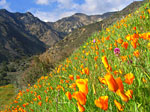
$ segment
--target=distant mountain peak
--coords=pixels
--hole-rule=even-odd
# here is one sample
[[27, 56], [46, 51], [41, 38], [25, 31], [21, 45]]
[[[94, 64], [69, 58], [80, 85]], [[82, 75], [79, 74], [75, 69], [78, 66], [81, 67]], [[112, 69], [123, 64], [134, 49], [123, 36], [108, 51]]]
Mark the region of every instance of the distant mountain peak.
[[32, 16], [34, 15], [30, 12], [26, 12], [26, 13], [28, 16]]
[[82, 13], [76, 13], [73, 15], [82, 16], [88, 16], [86, 14]]
[[0, 9], [0, 12], [3, 13], [10, 13], [5, 9]]

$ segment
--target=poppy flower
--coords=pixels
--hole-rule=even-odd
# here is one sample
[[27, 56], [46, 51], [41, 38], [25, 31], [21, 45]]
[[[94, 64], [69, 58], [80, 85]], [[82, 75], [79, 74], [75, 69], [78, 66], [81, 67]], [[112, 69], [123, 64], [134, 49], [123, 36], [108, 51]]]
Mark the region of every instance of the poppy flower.
[[89, 75], [89, 69], [87, 67], [84, 69], [84, 73], [87, 75]]
[[99, 81], [103, 84], [108, 85], [105, 79], [106, 78], [98, 77]]
[[129, 73], [124, 76], [125, 78], [125, 82], [130, 85], [131, 84], [132, 84], [135, 77], [134, 76], [132, 73]]
[[86, 97], [87, 96], [83, 93], [79, 91], [77, 91], [73, 93], [72, 97], [76, 99], [81, 105], [85, 105], [86, 103], [86, 99], [87, 101]]
[[127, 49], [128, 45], [128, 42], [123, 42], [121, 46], [126, 49]]
[[132, 37], [130, 36], [132, 35], [127, 35], [125, 38], [129, 41], [130, 41]]
[[76, 79], [80, 79], [80, 76], [78, 75], [77, 74]]
[[134, 49], [136, 49], [137, 45], [136, 46], [136, 42], [132, 41], [131, 44]]
[[123, 40], [120, 38], [118, 38], [117, 41], [117, 43], [122, 44]]
[[78, 101], [77, 104], [79, 112], [84, 112], [85, 110], [85, 109]]
[[41, 96], [39, 95], [36, 97], [40, 100], [41, 100]]
[[115, 42], [114, 45], [116, 47], [118, 47], [117, 42]]
[[128, 98], [132, 99], [133, 91], [134, 90], [129, 90], [124, 93], [128, 96]]
[[121, 56], [122, 62], [125, 62], [127, 60], [127, 56]]
[[105, 50], [103, 49], [100, 51], [103, 53], [105, 53]]
[[114, 102], [119, 111], [123, 111], [123, 108], [121, 104], [116, 100], [114, 100]]
[[104, 110], [107, 110], [108, 108], [108, 96], [103, 96], [99, 97], [99, 98], [94, 101], [96, 102], [94, 102], [96, 106]]
[[119, 88], [121, 92], [124, 92], [124, 87], [122, 81], [120, 77], [118, 77], [117, 79], [116, 77], [116, 81], [118, 85], [118, 90]]
[[125, 95], [123, 91], [122, 93], [120, 89], [119, 88], [116, 92], [117, 95], [121, 97], [120, 98], [125, 102], [128, 102], [129, 99], [127, 95], [126, 94]]
[[71, 94], [68, 90], [65, 94], [70, 101], [72, 98]]
[[104, 63], [105, 68], [108, 68], [109, 66], [107, 59], [106, 55], [105, 57], [104, 55], [102, 58], [103, 65]]
[[69, 75], [70, 80], [74, 80], [74, 76], [73, 75]]
[[42, 103], [41, 101], [37, 103], [39, 104], [37, 105], [40, 105], [41, 107]]
[[137, 50], [133, 52], [133, 54], [135, 57], [139, 57], [140, 54], [138, 50]]
[[76, 81], [77, 87], [78, 85], [79, 91], [80, 91], [86, 95], [88, 94], [88, 79], [77, 79]]
[[96, 62], [98, 58], [98, 56], [95, 56], [94, 59]]
[[133, 27], [133, 30], [136, 30], [136, 27]]
[[106, 81], [106, 82], [108, 85], [109, 90], [115, 92], [116, 92], [118, 88], [118, 84], [117, 83], [113, 77], [110, 73], [107, 73], [104, 77]]
[[110, 36], [108, 36], [107, 35], [106, 40], [109, 40]]
[[143, 83], [147, 83], [147, 80], [143, 77], [142, 79]]

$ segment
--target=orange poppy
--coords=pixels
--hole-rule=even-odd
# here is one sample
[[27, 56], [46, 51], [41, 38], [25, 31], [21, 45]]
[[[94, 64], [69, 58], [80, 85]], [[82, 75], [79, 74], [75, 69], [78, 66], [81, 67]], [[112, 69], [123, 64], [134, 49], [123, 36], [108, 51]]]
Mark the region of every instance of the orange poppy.
[[77, 87], [78, 85], [79, 91], [80, 91], [86, 95], [88, 94], [88, 79], [77, 79], [76, 81]]
[[118, 47], [117, 42], [115, 42], [114, 45], [116, 47]]
[[98, 58], [98, 56], [95, 56], [94, 59], [96, 62]]
[[128, 96], [128, 98], [132, 99], [133, 91], [134, 90], [129, 90], [124, 93]]
[[99, 53], [100, 52], [96, 51], [96, 55], [99, 55]]
[[106, 82], [108, 85], [109, 90], [114, 91], [112, 92], [116, 92], [118, 88], [118, 87], [117, 83], [113, 77], [110, 73], [107, 73], [104, 77], [106, 81]]
[[132, 41], [131, 44], [134, 49], [136, 49], [137, 45], [136, 46], [136, 42]]
[[116, 100], [114, 100], [114, 102], [119, 111], [123, 111], [123, 108], [121, 104]]
[[110, 36], [108, 36], [107, 35], [106, 40], [109, 40]]
[[84, 70], [85, 74], [88, 75], [89, 75], [89, 69], [86, 67]]
[[125, 95], [123, 91], [122, 93], [120, 89], [119, 88], [116, 92], [117, 95], [120, 96], [123, 101], [128, 102], [129, 99], [127, 95], [126, 94]]
[[127, 49], [128, 45], [128, 42], [123, 42], [121, 46], [126, 49]]
[[41, 107], [42, 103], [41, 101], [37, 103], [39, 104], [37, 105], [40, 105]]
[[70, 101], [72, 98], [71, 94], [68, 90], [65, 94]]
[[125, 62], [127, 60], [127, 56], [121, 56], [122, 62]]
[[41, 100], [41, 96], [39, 95], [36, 97], [40, 100]]
[[123, 40], [120, 38], [118, 38], [117, 41], [117, 43], [122, 44]]
[[102, 58], [103, 65], [104, 63], [105, 68], [108, 68], [109, 66], [107, 59], [106, 55], [105, 57], [104, 55]]
[[73, 93], [72, 97], [76, 99], [81, 105], [85, 105], [86, 103], [86, 99], [87, 101], [86, 97], [87, 96], [83, 93], [79, 91], [78, 93], [77, 91]]
[[103, 84], [106, 84], [107, 86], [107, 83], [105, 79], [106, 78], [98, 77], [99, 81]]
[[77, 84], [73, 83], [68, 87], [75, 90], [76, 90], [76, 85]]
[[73, 75], [69, 75], [70, 80], [74, 80], [74, 76]]
[[124, 92], [124, 87], [122, 81], [120, 77], [118, 77], [117, 79], [116, 77], [116, 82], [118, 85], [118, 90], [119, 88], [121, 92]]
[[103, 53], [105, 53], [105, 50], [103, 49], [100, 51]]
[[100, 97], [98, 98], [100, 99], [96, 99], [94, 103], [95, 103], [96, 106], [104, 110], [107, 110], [108, 108], [108, 96], [102, 96]]
[[76, 79], [80, 79], [80, 76], [78, 75], [76, 75]]
[[125, 78], [125, 82], [130, 85], [131, 84], [132, 84], [135, 77], [134, 76], [132, 73], [129, 73], [124, 76]]
[[135, 50], [133, 54], [135, 57], [139, 57], [140, 54], [138, 50], [137, 50], [136, 51]]
[[130, 37], [132, 36], [128, 34], [125, 38], [129, 41], [130, 41], [132, 37]]
[[85, 110], [85, 109], [78, 101], [77, 104], [79, 112], [84, 112]]

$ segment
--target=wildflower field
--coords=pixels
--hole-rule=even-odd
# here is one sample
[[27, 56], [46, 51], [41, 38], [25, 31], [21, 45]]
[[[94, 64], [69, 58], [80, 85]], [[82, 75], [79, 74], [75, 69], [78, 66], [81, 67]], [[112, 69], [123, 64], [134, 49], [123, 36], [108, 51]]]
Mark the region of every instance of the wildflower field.
[[46, 76], [42, 76], [33, 86], [27, 85], [29, 86], [25, 91], [20, 91], [11, 105], [5, 107], [6, 109], [0, 112], [85, 112], [105, 112], [103, 111], [112, 112], [117, 112], [121, 111], [128, 112], [150, 112], [150, 3], [146, 3], [135, 12], [123, 18], [115, 23], [104, 30], [98, 32], [88, 39], [86, 43], [77, 50], [68, 58], [50, 73]]

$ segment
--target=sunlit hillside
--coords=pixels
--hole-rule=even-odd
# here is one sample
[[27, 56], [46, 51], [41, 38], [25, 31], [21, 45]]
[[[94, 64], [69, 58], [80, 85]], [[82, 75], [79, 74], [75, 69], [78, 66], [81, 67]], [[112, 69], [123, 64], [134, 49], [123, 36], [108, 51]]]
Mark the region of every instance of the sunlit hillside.
[[11, 105], [5, 107], [6, 109], [0, 112], [85, 112], [105, 112], [103, 111], [112, 112], [117, 112], [121, 111], [128, 112], [150, 112], [150, 70], [150, 3], [146, 3], [135, 12], [123, 18], [115, 23], [104, 30], [98, 32], [88, 39], [86, 43], [77, 50], [68, 58], [50, 73], [46, 76], [42, 76], [33, 86], [27, 85], [30, 86], [23, 91], [20, 91], [16, 97]]

